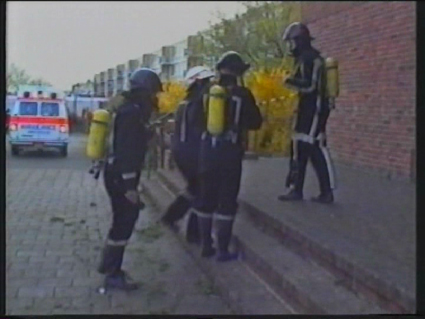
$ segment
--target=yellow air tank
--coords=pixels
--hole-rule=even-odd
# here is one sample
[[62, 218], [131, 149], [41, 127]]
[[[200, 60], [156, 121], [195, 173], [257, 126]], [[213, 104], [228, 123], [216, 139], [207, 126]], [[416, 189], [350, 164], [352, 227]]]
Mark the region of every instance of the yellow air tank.
[[86, 156], [92, 160], [99, 160], [104, 158], [106, 154], [107, 138], [109, 133], [110, 115], [108, 111], [101, 109], [94, 111], [90, 127], [86, 151]]
[[326, 80], [327, 78], [326, 85], [326, 91], [327, 97], [331, 98], [335, 98], [339, 96], [339, 79], [338, 62], [336, 59], [332, 58], [327, 58], [325, 62], [326, 68]]
[[226, 92], [225, 88], [221, 86], [216, 84], [211, 87], [209, 91], [209, 96], [207, 108], [207, 131], [212, 135], [219, 135], [224, 131], [226, 122]]

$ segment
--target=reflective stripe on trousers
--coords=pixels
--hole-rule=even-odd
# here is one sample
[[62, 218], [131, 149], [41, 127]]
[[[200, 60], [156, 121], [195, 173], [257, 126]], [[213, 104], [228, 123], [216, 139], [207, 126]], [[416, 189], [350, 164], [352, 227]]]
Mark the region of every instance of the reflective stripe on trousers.
[[330, 186], [332, 190], [336, 190], [336, 182], [334, 166], [328, 149], [326, 145], [326, 134], [321, 132], [317, 138], [319, 142], [319, 147], [323, 154], [325, 159], [328, 171], [330, 182]]

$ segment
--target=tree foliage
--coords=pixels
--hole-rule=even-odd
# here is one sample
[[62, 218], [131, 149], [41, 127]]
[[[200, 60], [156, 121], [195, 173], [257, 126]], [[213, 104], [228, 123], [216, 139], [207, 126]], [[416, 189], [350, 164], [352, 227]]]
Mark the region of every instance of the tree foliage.
[[6, 82], [7, 92], [17, 92], [19, 85], [43, 85], [50, 86], [50, 83], [41, 78], [31, 78], [31, 76], [27, 74], [25, 70], [19, 67], [12, 63], [7, 70], [6, 75]]
[[204, 53], [208, 56], [212, 56], [216, 59], [223, 53], [230, 50], [237, 51], [256, 68], [261, 67], [269, 67], [280, 66], [282, 61], [286, 54], [284, 45], [281, 39], [284, 29], [291, 23], [300, 19], [300, 5], [296, 2], [258, 1], [241, 1], [246, 9], [245, 13], [238, 15], [231, 19], [225, 18], [224, 14], [219, 12], [217, 15], [220, 21], [219, 23], [212, 25], [210, 29], [204, 32]]
[[286, 48], [282, 40], [282, 35], [285, 29], [290, 23], [300, 20], [301, 16], [300, 4], [296, 2], [268, 1], [242, 1], [246, 11], [241, 15], [237, 15], [231, 19], [226, 18], [223, 13], [218, 12], [219, 23], [211, 25], [210, 29], [203, 33], [204, 41], [204, 55], [213, 58], [208, 60], [211, 67], [223, 53], [230, 50], [239, 52], [244, 59], [252, 65], [250, 71], [246, 74], [245, 81], [247, 87], [253, 92], [264, 118], [262, 128], [258, 131], [250, 133], [250, 141], [251, 149], [258, 152], [288, 154], [290, 141], [291, 123], [297, 101], [297, 95], [285, 88], [282, 84], [282, 80], [292, 68], [292, 59], [287, 57]]

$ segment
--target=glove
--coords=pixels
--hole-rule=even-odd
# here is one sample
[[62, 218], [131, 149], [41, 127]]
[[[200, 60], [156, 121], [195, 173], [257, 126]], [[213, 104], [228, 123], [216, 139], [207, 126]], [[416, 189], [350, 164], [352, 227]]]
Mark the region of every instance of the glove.
[[125, 194], [125, 196], [131, 203], [135, 205], [139, 205], [140, 203], [139, 204], [140, 199], [137, 190], [128, 190]]

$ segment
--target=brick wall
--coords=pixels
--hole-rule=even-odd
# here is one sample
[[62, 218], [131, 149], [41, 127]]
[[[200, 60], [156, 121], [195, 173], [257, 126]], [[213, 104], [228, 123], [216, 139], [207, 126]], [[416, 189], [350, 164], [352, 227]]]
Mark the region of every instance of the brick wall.
[[309, 27], [312, 34], [316, 39], [313, 43], [324, 55], [338, 58], [340, 65], [340, 96], [337, 100], [337, 108], [331, 115], [328, 126], [329, 145], [335, 160], [352, 165], [380, 171], [395, 176], [409, 177], [414, 171], [412, 167], [416, 150], [415, 132], [416, 86], [416, 4], [412, 2], [301, 2], [302, 19]]

